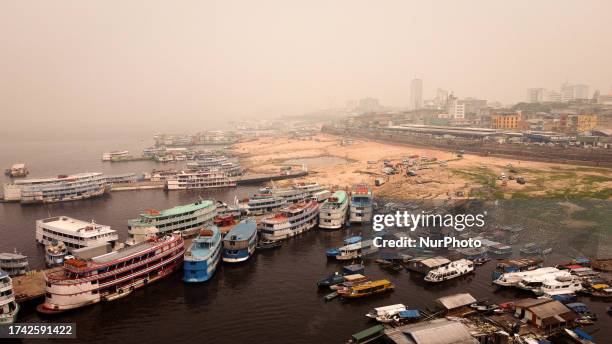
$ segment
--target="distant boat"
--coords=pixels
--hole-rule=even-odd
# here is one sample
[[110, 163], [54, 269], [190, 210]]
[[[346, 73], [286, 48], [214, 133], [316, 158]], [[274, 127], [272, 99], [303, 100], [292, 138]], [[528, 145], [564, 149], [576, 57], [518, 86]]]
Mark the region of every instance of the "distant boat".
[[0, 289], [3, 295], [0, 299], [0, 325], [9, 324], [14, 323], [17, 317], [20, 308], [15, 300], [12, 281], [12, 280], [6, 271], [0, 270]]

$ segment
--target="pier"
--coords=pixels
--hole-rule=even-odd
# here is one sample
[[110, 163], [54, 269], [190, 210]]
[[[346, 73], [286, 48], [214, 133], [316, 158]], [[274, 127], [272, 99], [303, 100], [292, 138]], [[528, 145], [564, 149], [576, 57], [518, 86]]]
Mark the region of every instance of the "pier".
[[295, 172], [280, 173], [260, 174], [250, 174], [239, 176], [235, 178], [237, 185], [241, 185], [261, 183], [276, 180], [280, 180], [296, 178], [302, 177], [308, 175], [308, 171], [297, 171]]
[[61, 270], [61, 267], [51, 268], [52, 269], [30, 271], [24, 275], [13, 277], [13, 286], [16, 302], [22, 303], [44, 297], [45, 291], [45, 283], [44, 274], [47, 273]]

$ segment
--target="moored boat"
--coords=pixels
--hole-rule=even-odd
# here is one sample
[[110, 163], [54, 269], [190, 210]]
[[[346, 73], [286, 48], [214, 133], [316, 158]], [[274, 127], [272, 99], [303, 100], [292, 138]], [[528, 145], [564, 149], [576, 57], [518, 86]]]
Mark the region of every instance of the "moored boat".
[[379, 307], [373, 309], [364, 316], [379, 321], [377, 322], [388, 323], [393, 321], [393, 317], [401, 312], [406, 310], [406, 306], [403, 304], [396, 304], [392, 305]]
[[105, 301], [111, 301], [128, 295], [136, 289], [143, 287], [168, 275], [180, 267], [185, 249], [182, 237], [178, 233], [158, 238], [153, 238], [137, 244], [91, 257], [83, 250], [92, 250], [96, 248], [81, 249], [79, 253], [75, 253], [75, 259], [66, 259], [62, 270], [45, 273], [46, 288], [45, 301], [36, 308], [40, 313], [57, 313], [94, 304]]
[[349, 216], [349, 221], [352, 223], [367, 223], [372, 220], [373, 212], [373, 194], [372, 189], [369, 185], [365, 184], [358, 184], [353, 186], [351, 194]]
[[338, 290], [338, 294], [342, 297], [348, 299], [365, 297], [394, 290], [394, 285], [389, 281], [385, 279], [368, 282], [345, 288], [345, 289]]
[[110, 188], [105, 176], [101, 173], [79, 173], [72, 175], [60, 175], [55, 178], [45, 178], [16, 180], [13, 184], [4, 184], [4, 198], [8, 201], [19, 201], [23, 204], [38, 203], [50, 203], [79, 200], [101, 196], [108, 192]]
[[15, 293], [14, 295], [12, 280], [7, 272], [0, 270], [0, 325], [14, 323], [17, 317], [20, 308], [15, 299]]
[[542, 266], [542, 259], [523, 259], [511, 259], [503, 260], [499, 261], [495, 269], [492, 273], [492, 280], [497, 280], [503, 273], [517, 272], [531, 270], [538, 268]]
[[17, 276], [25, 274], [28, 271], [29, 267], [28, 257], [16, 251], [12, 253], [0, 253], [0, 270], [4, 270], [10, 276]]
[[428, 282], [435, 283], [441, 282], [459, 277], [470, 273], [474, 271], [474, 264], [471, 260], [463, 259], [459, 259], [461, 260], [454, 261], [442, 267], [429, 271], [423, 279]]
[[516, 272], [510, 272], [503, 274], [497, 279], [492, 282], [498, 286], [507, 287], [514, 287], [518, 285], [520, 281], [527, 277], [531, 277], [549, 274], [554, 273], [560, 271], [556, 268], [552, 267], [546, 267], [542, 268], [538, 268], [533, 270], [520, 271]]
[[183, 281], [190, 283], [207, 281], [213, 276], [221, 259], [222, 238], [219, 229], [215, 226], [210, 226], [212, 227], [200, 230], [199, 234], [192, 242], [185, 253], [183, 265], [184, 273]]
[[257, 238], [257, 233], [256, 222], [250, 218], [243, 220], [226, 234], [223, 240], [223, 251], [222, 256], [223, 262], [234, 263], [248, 260], [256, 248]]
[[[348, 245], [354, 244], [359, 242], [363, 240], [361, 236], [353, 236], [343, 240], [345, 246]], [[338, 248], [331, 248], [327, 250], [326, 251], [326, 256], [329, 258], [334, 258], [340, 254], [340, 247], [336, 247]]]
[[347, 214], [349, 206], [349, 201], [346, 191], [340, 190], [333, 193], [333, 195], [326, 200], [320, 208], [319, 219], [319, 228], [328, 229], [340, 229], [345, 225], [347, 218]]
[[350, 244], [349, 244], [339, 248], [339, 253], [334, 257], [338, 260], [350, 260], [360, 258], [377, 252], [378, 248], [373, 245], [373, 240], [365, 240]]
[[47, 267], [52, 267], [59, 266], [63, 265], [64, 259], [67, 254], [68, 254], [68, 250], [66, 246], [63, 242], [59, 241], [60, 242], [55, 242], [45, 247], [45, 259]]
[[315, 227], [319, 210], [318, 204], [316, 200], [305, 200], [282, 208], [280, 212], [266, 217], [260, 220], [259, 226], [261, 238], [265, 240], [274, 241], [284, 240], [307, 231]]

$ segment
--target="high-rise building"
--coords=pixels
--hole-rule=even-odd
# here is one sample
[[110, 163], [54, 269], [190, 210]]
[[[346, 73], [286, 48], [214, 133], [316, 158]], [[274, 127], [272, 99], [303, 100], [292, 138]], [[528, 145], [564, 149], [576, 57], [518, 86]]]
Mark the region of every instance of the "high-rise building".
[[542, 88], [528, 88], [527, 91], [527, 99], [526, 99], [528, 103], [540, 103], [544, 101], [544, 89]]
[[422, 92], [423, 84], [421, 79], [413, 79], [411, 83], [410, 107], [411, 110], [423, 109], [423, 96]]
[[469, 114], [480, 115], [481, 111], [482, 110], [487, 108], [487, 100], [482, 99], [478, 99], [470, 97], [460, 100], [458, 100], [458, 104], [460, 104], [464, 105], [464, 110], [465, 114]]
[[561, 101], [572, 101], [580, 99], [589, 99], [589, 86], [584, 84], [571, 84], [566, 82], [561, 85]]
[[547, 92], [545, 100], [547, 101], [554, 102], [558, 102], [562, 101], [562, 95], [560, 92], [552, 90], [551, 90]]
[[438, 88], [436, 92], [436, 95], [434, 99], [434, 106], [439, 110], [445, 109], [446, 107], [449, 95], [448, 91]]
[[368, 113], [376, 112], [381, 110], [381, 106], [378, 99], [367, 97], [369, 98], [364, 98], [359, 100], [359, 104], [355, 110], [359, 112]]

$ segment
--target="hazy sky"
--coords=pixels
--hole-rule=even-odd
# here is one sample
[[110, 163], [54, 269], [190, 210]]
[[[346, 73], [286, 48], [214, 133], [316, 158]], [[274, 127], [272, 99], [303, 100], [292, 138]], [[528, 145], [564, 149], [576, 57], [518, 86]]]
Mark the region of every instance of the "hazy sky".
[[563, 81], [586, 83], [607, 93], [612, 85], [612, 1], [515, 0], [511, 1], [407, 1], [287, 1], [151, 1], [52, 1], [0, 0], [0, 134], [22, 136], [90, 131], [113, 133], [186, 130], [192, 132], [221, 124], [229, 119], [296, 114], [321, 108], [342, 106], [349, 100], [370, 96], [379, 98], [384, 105], [408, 106], [410, 81], [415, 76], [424, 80], [424, 97], [431, 98], [437, 87], [453, 90], [458, 97], [474, 96], [506, 103], [524, 100], [527, 87], [558, 88]]

